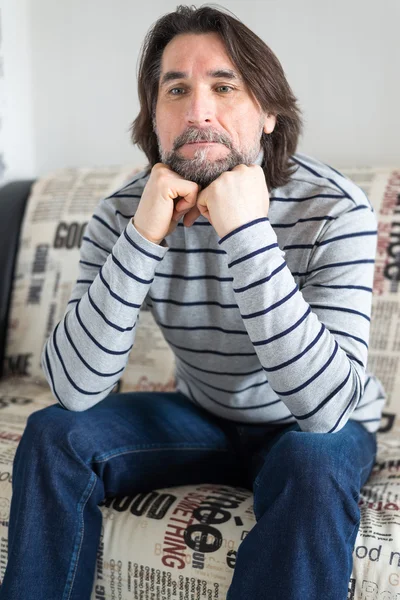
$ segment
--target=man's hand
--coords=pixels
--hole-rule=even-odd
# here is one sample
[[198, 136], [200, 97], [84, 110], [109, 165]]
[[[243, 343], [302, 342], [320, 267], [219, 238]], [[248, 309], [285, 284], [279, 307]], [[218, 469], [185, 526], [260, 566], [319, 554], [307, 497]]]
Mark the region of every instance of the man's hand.
[[[258, 218], [267, 217], [269, 208], [269, 194], [263, 170], [259, 165], [248, 166], [241, 164], [223, 173], [215, 180], [198, 194], [196, 206], [202, 215], [207, 218], [221, 239], [235, 229]], [[193, 208], [184, 218], [184, 225], [189, 226], [195, 221], [198, 215], [192, 215]], [[183, 210], [186, 200], [180, 200], [175, 208]]]
[[[164, 238], [175, 230], [177, 223], [183, 214], [188, 213], [191, 219], [196, 220], [200, 214], [196, 204], [198, 193], [201, 188], [198, 184], [186, 180], [163, 163], [156, 163], [153, 167], [148, 181], [144, 189], [138, 206], [132, 222], [139, 233], [153, 243], [159, 244]], [[183, 208], [176, 207], [182, 200], [184, 204]]]

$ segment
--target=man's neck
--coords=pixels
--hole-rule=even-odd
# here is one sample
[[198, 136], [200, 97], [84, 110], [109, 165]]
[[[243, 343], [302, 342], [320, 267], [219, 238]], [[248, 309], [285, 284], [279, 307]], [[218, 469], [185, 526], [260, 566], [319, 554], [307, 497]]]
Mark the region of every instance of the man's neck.
[[264, 154], [262, 147], [256, 159], [253, 164], [261, 165], [264, 155]]

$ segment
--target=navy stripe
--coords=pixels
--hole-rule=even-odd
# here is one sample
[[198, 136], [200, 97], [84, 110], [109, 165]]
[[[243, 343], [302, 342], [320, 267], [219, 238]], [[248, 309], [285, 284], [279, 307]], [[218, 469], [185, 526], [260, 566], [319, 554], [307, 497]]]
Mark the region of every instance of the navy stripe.
[[101, 345], [92, 335], [84, 325], [79, 313], [79, 301], [76, 305], [76, 316], [79, 323], [83, 330], [92, 342], [100, 349], [104, 352], [113, 355], [120, 355], [127, 354], [133, 348], [133, 343], [127, 350], [119, 351], [113, 351]]
[[264, 221], [268, 222], [270, 218], [266, 217], [262, 217], [251, 221], [245, 224], [238, 227], [221, 238], [218, 242], [218, 244], [221, 244], [232, 236], [247, 228], [251, 227], [254, 225]]
[[365, 209], [371, 210], [371, 206], [361, 205], [359, 205], [349, 210], [348, 212], [352, 212], [360, 210]]
[[167, 299], [156, 298], [149, 296], [153, 302], [156, 302], [176, 305], [181, 306], [191, 306], [210, 305], [214, 305], [219, 306], [222, 308], [238, 308], [238, 304], [223, 304], [216, 301], [209, 301], [187, 302], [181, 302], [173, 300]]
[[335, 431], [343, 417], [346, 413], [347, 412], [349, 407], [353, 402], [355, 396], [357, 392], [357, 387], [354, 391], [353, 395], [350, 400], [348, 404], [345, 408], [342, 413], [339, 417], [334, 426], [328, 433], [332, 433]]
[[363, 409], [363, 408], [372, 404], [374, 404], [377, 402], [381, 402], [383, 401], [385, 403], [387, 399], [385, 395], [384, 397], [379, 397], [372, 400], [363, 404], [359, 404], [355, 409], [355, 411], [358, 411]]
[[348, 337], [349, 337], [361, 343], [366, 346], [367, 350], [368, 348], [368, 343], [366, 342], [362, 339], [354, 335], [352, 335], [346, 332], [337, 330], [333, 330], [329, 329], [329, 330], [332, 334], [345, 336]]
[[316, 337], [312, 341], [302, 352], [291, 359], [285, 362], [279, 364], [273, 367], [268, 368], [264, 367], [265, 372], [270, 372], [279, 370], [291, 364], [292, 364], [298, 360], [303, 356], [317, 343], [326, 327], [321, 323], [321, 327]]
[[116, 198], [141, 198], [141, 195], [135, 194], [122, 194], [118, 193], [113, 196]]
[[189, 352], [203, 354], [210, 354], [222, 356], [230, 356], [228, 357], [237, 356], [256, 356], [256, 352], [244, 353], [233, 353], [217, 351], [197, 349], [190, 348], [177, 345], [166, 339], [167, 343], [176, 348]]
[[339, 346], [335, 339], [335, 346], [334, 350], [329, 358], [317, 373], [316, 373], [310, 378], [298, 387], [284, 392], [275, 390], [278, 395], [282, 396], [286, 396], [291, 395], [300, 391], [309, 385], [314, 381], [326, 370], [333, 360], [338, 350]]
[[112, 290], [110, 286], [106, 280], [105, 279], [102, 273], [102, 269], [100, 269], [99, 275], [102, 282], [109, 292], [111, 296], [121, 303], [132, 308], [136, 308], [139, 309], [141, 308], [141, 304], [133, 303], [131, 303], [125, 300], [114, 292]]
[[151, 280], [143, 279], [141, 278], [132, 273], [122, 265], [119, 261], [114, 255], [112, 252], [111, 255], [113, 261], [126, 275], [140, 283], [146, 284], [150, 284], [153, 282], [154, 278], [150, 279]]
[[290, 249], [311, 248], [322, 246], [332, 242], [349, 238], [372, 235], [376, 236], [378, 232], [376, 231], [371, 231], [361, 232], [357, 233], [345, 234], [324, 240], [320, 242], [316, 240], [315, 244], [307, 244], [285, 245], [282, 250]]
[[139, 251], [146, 256], [147, 256], [154, 259], [154, 260], [161, 261], [163, 257], [160, 257], [145, 250], [138, 245], [131, 239], [126, 230], [125, 228], [123, 232], [124, 236], [127, 240], [135, 249]]
[[271, 249], [274, 248], [278, 247], [278, 243], [275, 243], [261, 248], [242, 257], [235, 260], [228, 264], [229, 269], [235, 265], [254, 257]]
[[277, 339], [282, 337], [288, 334], [298, 327], [305, 319], [311, 312], [311, 308], [309, 306], [306, 311], [301, 318], [290, 327], [287, 329], [271, 337], [264, 340], [258, 341], [253, 341], [253, 346], [257, 346], [269, 344]]
[[368, 321], [370, 322], [371, 320], [369, 316], [359, 311], [353, 309], [342, 307], [323, 305], [312, 303], [309, 304], [313, 308], [328, 310], [340, 311], [358, 315], [364, 318]]
[[153, 275], [156, 277], [161, 277], [175, 279], [188, 280], [215, 280], [221, 282], [232, 282], [234, 278], [232, 277], [220, 277], [212, 275], [202, 275], [188, 276], [169, 273], [157, 273], [157, 272]]
[[314, 175], [322, 179], [325, 179], [331, 183], [341, 191], [345, 197], [352, 201], [355, 205], [356, 204], [353, 198], [334, 180], [328, 177], [326, 177], [322, 175], [310, 167], [301, 162], [300, 160], [295, 158], [292, 156], [293, 161], [305, 169], [305, 170], [310, 172]]
[[327, 264], [305, 272], [292, 272], [292, 276], [306, 276], [323, 269], [329, 268], [333, 268], [351, 265], [360, 264], [374, 264], [376, 259], [359, 259], [359, 260], [334, 263]]
[[334, 396], [338, 394], [340, 390], [344, 387], [349, 379], [351, 372], [351, 367], [350, 367], [346, 377], [326, 398], [322, 401], [311, 411], [303, 415], [295, 415], [296, 419], [300, 420], [304, 420], [309, 418], [313, 416], [323, 408], [327, 402], [329, 402]]
[[318, 217], [303, 218], [299, 218], [296, 222], [288, 223], [271, 223], [273, 229], [280, 228], [290, 228], [295, 226], [299, 223], [302, 223], [316, 221], [325, 221], [323, 220], [332, 221], [334, 220], [338, 217], [326, 216], [316, 216]]
[[223, 388], [212, 385], [205, 381], [198, 378], [192, 374], [189, 375], [194, 379], [207, 387], [229, 394], [239, 394], [244, 392], [245, 391], [268, 384], [268, 380], [265, 380], [261, 382], [254, 384], [248, 386], [238, 390], [236, 389], [232, 390], [228, 390], [225, 388]]
[[115, 236], [119, 237], [121, 233], [111, 227], [106, 221], [97, 215], [95, 214], [93, 214], [92, 218], [97, 220], [99, 222], [105, 227], [112, 232]]
[[124, 328], [121, 327], [109, 320], [102, 311], [101, 311], [92, 298], [90, 293], [90, 289], [88, 289], [87, 292], [88, 298], [90, 303], [95, 310], [109, 326], [121, 332], [131, 331], [135, 328], [136, 323], [133, 324], [133, 326]]
[[251, 375], [262, 372], [264, 368], [256, 369], [251, 371], [241, 372], [236, 371], [234, 372], [216, 371], [212, 371], [207, 369], [203, 369], [197, 366], [198, 365], [193, 365], [185, 360], [180, 356], [178, 356], [179, 360], [185, 364], [193, 369], [210, 374], [215, 374], [221, 376], [230, 376], [241, 377]]
[[311, 287], [319, 287], [323, 288], [340, 289], [357, 289], [366, 291], [372, 293], [373, 289], [369, 287], [364, 286], [350, 285], [339, 285], [319, 284], [307, 284], [306, 288]]
[[347, 198], [347, 195], [328, 194], [324, 194], [320, 193], [322, 194], [318, 194], [310, 196], [298, 198], [290, 197], [286, 198], [282, 197], [270, 197], [270, 201], [287, 202], [301, 202], [311, 200], [318, 198], [335, 198], [340, 199]]
[[[212, 402], [229, 410], [251, 410], [258, 409], [273, 405], [282, 402], [279, 398], [275, 400], [265, 403], [251, 406], [231, 406], [227, 404], [218, 401], [210, 396], [203, 390], [199, 386], [198, 390]], [[185, 381], [186, 385], [187, 383], [186, 379]]]
[[97, 267], [95, 268], [100, 268], [104, 265], [100, 264], [97, 264], [88, 262], [83, 260], [79, 260], [80, 265], [81, 264], [84, 264], [90, 266]]
[[[198, 220], [197, 220], [193, 223], [192, 223], [191, 227], [196, 226], [205, 226], [212, 227], [211, 223], [207, 221], [203, 221], [199, 220], [200, 218], [204, 218], [202, 217], [198, 217]], [[181, 222], [178, 222], [177, 226], [180, 227], [185, 227], [186, 230], [186, 226]], [[205, 216], [204, 219], [206, 219]]]
[[322, 163], [337, 174], [341, 177], [345, 179], [346, 179], [344, 175], [329, 165], [325, 163]]
[[87, 236], [83, 236], [82, 240], [84, 240], [92, 244], [96, 247], [97, 247], [108, 254], [109, 254], [110, 250], [105, 248], [92, 240], [88, 237]]
[[211, 330], [220, 331], [226, 334], [235, 334], [248, 336], [247, 330], [231, 330], [225, 329], [221, 327], [215, 326], [178, 326], [168, 325], [158, 320], [154, 317], [157, 324], [161, 327], [166, 329], [191, 331], [198, 330], [204, 330], [208, 331]]
[[323, 241], [319, 242], [317, 240], [316, 244], [317, 246], [321, 246], [331, 242], [340, 240], [345, 239], [366, 236], [375, 236], [379, 233], [376, 229], [371, 231], [366, 231], [353, 233], [349, 234], [345, 234], [331, 238], [329, 238]]
[[177, 253], [189, 254], [198, 253], [204, 253], [217, 254], [224, 255], [227, 253], [223, 250], [221, 250], [210, 248], [201, 248], [189, 249], [183, 248], [169, 247], [168, 252]]
[[240, 288], [233, 288], [233, 292], [240, 293], [257, 286], [265, 283], [269, 281], [285, 267], [287, 263], [284, 261], [281, 265], [274, 270], [270, 275], [260, 280], [259, 280]]
[[133, 179], [133, 180], [126, 184], [115, 192], [109, 196], [106, 197], [105, 200], [111, 199], [121, 192], [125, 191], [125, 190], [131, 186], [135, 185], [137, 182], [142, 181], [147, 178], [151, 174], [145, 174], [140, 177], [137, 177]]
[[55, 349], [60, 362], [66, 376], [71, 385], [81, 394], [91, 396], [104, 393], [106, 391], [113, 388], [116, 382], [115, 382], [110, 386], [98, 391], [89, 391], [79, 387], [73, 380], [69, 374], [67, 370], [58, 347], [57, 342], [57, 330], [59, 325], [58, 323], [55, 329], [53, 339]]
[[[67, 322], [67, 318], [64, 321], [64, 328], [66, 336], [68, 340], [75, 352], [78, 357], [88, 370], [101, 377], [111, 377], [123, 372], [125, 368], [125, 366], [117, 371], [110, 373], [102, 373], [96, 370], [88, 364], [78, 350], [76, 346], [73, 342], [70, 334], [68, 329]], [[69, 317], [68, 312], [66, 317]]]
[[355, 362], [365, 369], [365, 366], [363, 362], [357, 358], [352, 355], [348, 353], [346, 353], [347, 357], [351, 360]]
[[[123, 214], [119, 209], [115, 210], [115, 214], [117, 217], [118, 213], [122, 218], [129, 219], [129, 220], [133, 218], [135, 215], [135, 213], [131, 215], [127, 215]], [[138, 195], [137, 197], [139, 197]]]
[[242, 318], [245, 319], [249, 319], [257, 317], [266, 314], [271, 311], [285, 303], [299, 290], [297, 283], [294, 288], [289, 294], [267, 308], [257, 312], [245, 315], [241, 313]]

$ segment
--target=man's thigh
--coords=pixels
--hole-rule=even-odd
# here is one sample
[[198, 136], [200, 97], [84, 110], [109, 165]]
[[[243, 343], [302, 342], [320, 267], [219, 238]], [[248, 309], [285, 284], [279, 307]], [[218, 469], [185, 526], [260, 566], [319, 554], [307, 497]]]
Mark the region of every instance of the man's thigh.
[[377, 445], [376, 434], [369, 433], [361, 423], [350, 419], [342, 429], [334, 433], [319, 433], [302, 431], [298, 423], [288, 425], [276, 428], [266, 425], [239, 425], [238, 430], [241, 440], [243, 463], [247, 465], [247, 479], [246, 486], [253, 489], [259, 478], [261, 470], [270, 461], [283, 465], [283, 461], [288, 460], [294, 469], [315, 472], [317, 463], [324, 463], [331, 468], [337, 474], [338, 480], [359, 481], [359, 487], [363, 486], [370, 476], [376, 457]]
[[240, 486], [244, 481], [239, 467], [234, 424], [219, 418], [193, 403], [180, 393], [170, 392], [133, 392], [129, 393], [112, 394], [91, 408], [81, 412], [64, 410], [60, 405], [52, 405], [31, 415], [28, 421], [33, 426], [32, 433], [45, 432], [45, 443], [51, 443], [73, 452], [103, 480], [106, 495], [128, 495], [158, 488], [199, 483], [215, 483]]

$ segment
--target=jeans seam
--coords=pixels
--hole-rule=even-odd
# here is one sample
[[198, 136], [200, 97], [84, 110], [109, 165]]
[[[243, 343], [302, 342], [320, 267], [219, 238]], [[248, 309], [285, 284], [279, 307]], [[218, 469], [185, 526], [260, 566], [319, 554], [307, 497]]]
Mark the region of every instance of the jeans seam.
[[199, 450], [219, 452], [231, 452], [231, 450], [224, 448], [206, 447], [202, 446], [192, 447], [185, 446], [180, 448], [173, 445], [165, 447], [160, 447], [150, 448], [147, 446], [154, 446], [152, 445], [147, 445], [142, 447], [135, 447], [134, 449], [119, 451], [114, 451], [106, 455], [95, 458], [88, 459], [85, 463], [86, 465], [103, 462], [112, 458], [126, 454], [137, 452], [148, 452], [164, 450]]
[[[93, 472], [90, 477], [89, 482], [82, 495], [77, 507], [78, 517], [81, 521], [82, 525], [79, 529], [77, 536], [80, 538], [78, 547], [78, 541], [75, 542], [74, 549], [72, 554], [66, 586], [64, 590], [63, 599], [68, 600], [70, 599], [72, 590], [74, 584], [76, 572], [84, 535], [84, 525], [83, 512], [87, 502], [91, 495], [95, 486], [96, 480], [96, 476]], [[68, 596], [65, 595], [68, 591]]]

